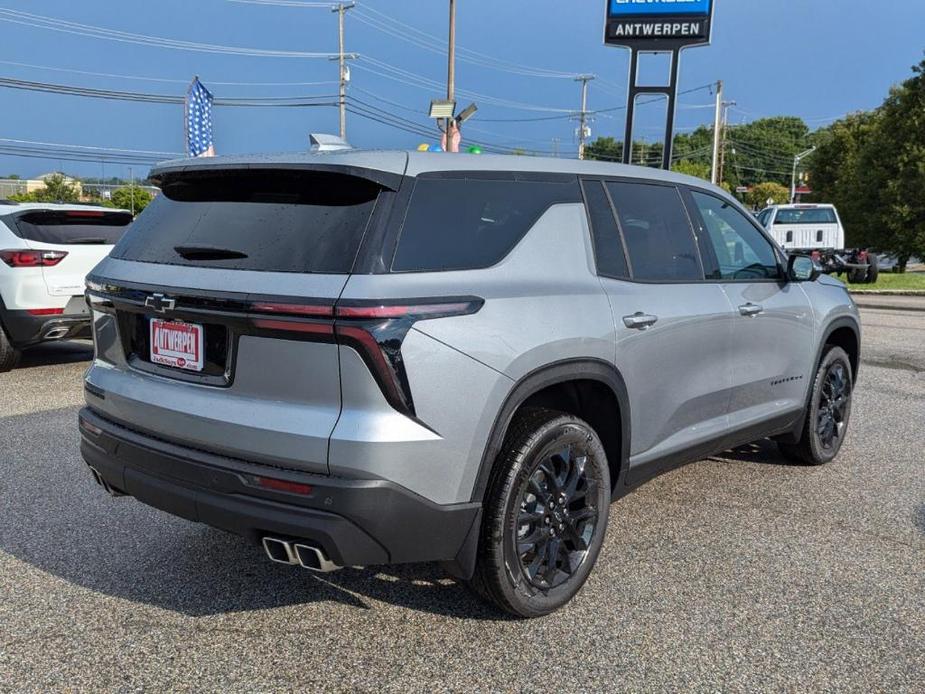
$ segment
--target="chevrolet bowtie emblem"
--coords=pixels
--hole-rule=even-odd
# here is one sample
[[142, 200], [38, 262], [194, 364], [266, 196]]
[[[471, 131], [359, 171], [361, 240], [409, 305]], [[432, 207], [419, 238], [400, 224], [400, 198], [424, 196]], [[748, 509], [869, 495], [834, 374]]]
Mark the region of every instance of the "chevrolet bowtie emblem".
[[145, 298], [145, 307], [152, 309], [158, 313], [164, 313], [173, 310], [176, 304], [176, 300], [171, 298], [166, 298], [163, 294], [155, 293]]

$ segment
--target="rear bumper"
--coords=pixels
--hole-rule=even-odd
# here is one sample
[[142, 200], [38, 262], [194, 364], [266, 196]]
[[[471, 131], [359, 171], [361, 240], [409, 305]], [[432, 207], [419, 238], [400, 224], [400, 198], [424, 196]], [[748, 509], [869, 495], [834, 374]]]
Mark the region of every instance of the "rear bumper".
[[[454, 561], [467, 544], [467, 538], [478, 531], [480, 504], [437, 505], [393, 483], [377, 480], [350, 480], [310, 474], [220, 456], [157, 439], [127, 428], [86, 408], [80, 411], [81, 452], [86, 462], [114, 489], [169, 513], [235, 533], [258, 543], [264, 535], [299, 540], [321, 548], [335, 563], [346, 566], [431, 561]], [[251, 475], [310, 485], [313, 491], [307, 495], [255, 488]]]
[[67, 339], [88, 339], [92, 337], [90, 318], [88, 314], [40, 316], [34, 316], [27, 311], [5, 310], [2, 317], [4, 327], [13, 345], [17, 347], [28, 347], [45, 341]]

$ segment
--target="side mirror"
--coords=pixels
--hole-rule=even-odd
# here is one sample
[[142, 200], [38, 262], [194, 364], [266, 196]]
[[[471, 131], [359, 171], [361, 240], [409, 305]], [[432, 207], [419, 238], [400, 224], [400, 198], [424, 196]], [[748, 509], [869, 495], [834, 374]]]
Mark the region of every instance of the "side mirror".
[[797, 282], [810, 282], [814, 281], [819, 277], [821, 273], [819, 268], [812, 257], [804, 255], [789, 255], [787, 272], [789, 280]]

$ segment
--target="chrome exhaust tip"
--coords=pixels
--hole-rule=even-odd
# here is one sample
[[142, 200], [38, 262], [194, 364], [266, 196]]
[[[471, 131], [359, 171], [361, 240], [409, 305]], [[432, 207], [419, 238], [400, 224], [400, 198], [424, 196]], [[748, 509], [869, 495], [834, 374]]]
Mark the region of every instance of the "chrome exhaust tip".
[[92, 476], [95, 482], [102, 487], [104, 491], [113, 497], [117, 497], [124, 496], [124, 493], [112, 487], [94, 467], [88, 465]]
[[292, 565], [300, 562], [290, 542], [267, 536], [262, 538], [262, 543], [266, 553], [270, 560], [279, 563]]
[[69, 327], [54, 327], [49, 330], [43, 335], [43, 339], [50, 340], [59, 339], [65, 336], [69, 331]]
[[306, 569], [317, 572], [326, 573], [338, 570], [342, 567], [329, 559], [322, 550], [312, 546], [301, 544], [295, 544], [293, 546], [299, 565]]

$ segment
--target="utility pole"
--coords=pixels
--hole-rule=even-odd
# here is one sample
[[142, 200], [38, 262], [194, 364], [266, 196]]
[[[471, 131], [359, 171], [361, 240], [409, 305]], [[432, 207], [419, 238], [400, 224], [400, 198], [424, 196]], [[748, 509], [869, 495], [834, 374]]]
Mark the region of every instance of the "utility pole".
[[[456, 0], [449, 0], [449, 18], [448, 41], [448, 49], [447, 54], [448, 58], [447, 73], [447, 101], [451, 102], [455, 102], [455, 54], [456, 32]], [[452, 151], [451, 143], [452, 135], [450, 131], [453, 121], [452, 117], [445, 120], [446, 147], [444, 151], [448, 152]]]
[[798, 154], [794, 158], [791, 185], [790, 203], [793, 204], [796, 199], [796, 189], [797, 169], [800, 161], [811, 154], [817, 149], [814, 145], [812, 148]]
[[338, 55], [339, 69], [339, 134], [342, 139], [346, 140], [346, 88], [349, 77], [348, 69], [345, 60], [354, 56], [345, 54], [344, 39], [344, 21], [346, 11], [354, 7], [354, 2], [340, 3], [331, 9], [332, 12], [337, 12], [338, 18], [339, 56]]
[[721, 136], [720, 132], [722, 123], [722, 109], [723, 83], [721, 79], [716, 83], [714, 124], [711, 177], [711, 183], [718, 186], [719, 180], [719, 163]]
[[728, 109], [738, 103], [735, 101], [721, 101], [722, 110], [722, 114], [720, 127], [721, 131], [721, 138], [718, 164], [717, 181], [717, 185], [720, 185], [723, 179], [725, 160], [725, 156], [727, 140], [728, 120]]
[[587, 125], [588, 110], [587, 109], [588, 83], [596, 77], [589, 74], [575, 76], [575, 81], [581, 81], [581, 97], [580, 110], [578, 116], [579, 121], [578, 136], [578, 159], [583, 161], [585, 152], [586, 140], [589, 133], [589, 129]]

